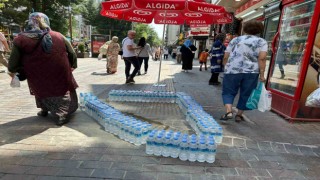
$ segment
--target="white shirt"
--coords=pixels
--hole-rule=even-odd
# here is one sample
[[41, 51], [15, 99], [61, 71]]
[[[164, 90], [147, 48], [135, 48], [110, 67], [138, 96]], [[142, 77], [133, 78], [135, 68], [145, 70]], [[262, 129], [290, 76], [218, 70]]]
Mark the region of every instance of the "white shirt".
[[228, 45], [226, 51], [224, 51], [230, 53], [230, 55], [227, 62], [225, 66], [225, 74], [251, 73], [259, 73], [258, 57], [260, 52], [267, 52], [268, 48], [268, 44], [267, 44], [266, 40], [262, 39], [262, 38], [252, 35], [245, 35], [232, 39], [232, 40]]
[[7, 41], [4, 35], [0, 32], [0, 51], [4, 51], [5, 49], [5, 47], [3, 43], [1, 42], [6, 41]]
[[131, 45], [133, 48], [135, 45], [133, 39], [131, 39], [127, 37], [127, 38], [124, 39], [122, 43], [123, 47], [122, 45], [123, 49], [123, 57], [132, 57], [136, 56], [135, 51], [136, 50], [128, 50], [128, 45]]

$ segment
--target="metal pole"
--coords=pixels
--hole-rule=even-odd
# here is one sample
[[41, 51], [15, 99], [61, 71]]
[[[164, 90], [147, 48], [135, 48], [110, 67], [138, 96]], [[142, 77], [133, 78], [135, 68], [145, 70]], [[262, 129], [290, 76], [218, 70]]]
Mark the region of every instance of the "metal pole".
[[[161, 68], [162, 62], [161, 47], [160, 49], [160, 62], [159, 69], [158, 78], [157, 85], [159, 85], [160, 79]], [[165, 39], [164, 38], [165, 33], [166, 21], [166, 9], [165, 11], [165, 16], [164, 20], [165, 24], [164, 22], [163, 32], [162, 39], [163, 40], [162, 44], [162, 48], [163, 48]]]
[[70, 34], [70, 40], [72, 43], [72, 17], [71, 10], [71, 6], [69, 6], [69, 24], [70, 28], [69, 26], [70, 30], [69, 28], [70, 32], [69, 31]]

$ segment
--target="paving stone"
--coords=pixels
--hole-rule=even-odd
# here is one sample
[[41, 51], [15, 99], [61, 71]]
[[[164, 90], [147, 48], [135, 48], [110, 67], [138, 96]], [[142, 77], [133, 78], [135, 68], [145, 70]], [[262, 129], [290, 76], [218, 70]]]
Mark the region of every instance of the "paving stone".
[[223, 137], [221, 145], [232, 146], [233, 146], [233, 142], [232, 144], [233, 140], [231, 137]]
[[319, 167], [316, 168], [311, 170], [302, 170], [295, 173], [297, 173], [301, 176], [297, 176], [300, 177], [302, 176], [308, 179], [319, 179], [320, 175]]
[[298, 146], [299, 149], [301, 153], [305, 156], [317, 156], [317, 154], [313, 152], [313, 148], [308, 147], [304, 146]]
[[262, 161], [248, 161], [249, 164], [251, 168], [256, 168], [260, 169], [258, 168], [265, 169], [283, 169], [283, 168], [278, 162]]
[[301, 174], [296, 171], [292, 170], [288, 170], [284, 169], [284, 170], [267, 169], [267, 171], [271, 174], [272, 178], [276, 179], [289, 178], [295, 178], [306, 179]]
[[143, 164], [142, 167], [142, 171], [149, 172], [163, 172], [164, 170], [163, 165], [155, 164]]
[[285, 144], [286, 151], [292, 154], [302, 155], [301, 151], [299, 150], [298, 146], [290, 144]]
[[112, 164], [113, 164], [113, 162], [101, 161], [85, 161], [82, 163], [81, 164], [79, 168], [83, 168], [87, 169], [85, 168], [94, 169], [100, 169], [98, 168], [105, 169], [110, 169]]
[[0, 173], [4, 173], [9, 174], [9, 173], [14, 174], [23, 174], [31, 167], [29, 166], [10, 165], [1, 165], [0, 168]]
[[11, 174], [8, 174], [4, 175], [2, 178], [1, 176], [1, 180], [32, 180], [36, 179], [36, 176], [32, 175], [27, 175]]
[[131, 172], [141, 172], [142, 170], [142, 164], [140, 163], [122, 163], [114, 162], [111, 167], [110, 169], [119, 170], [123, 170]]
[[259, 149], [265, 151], [273, 151], [271, 144], [271, 142], [258, 142]]
[[101, 161], [105, 161], [120, 162], [130, 162], [132, 158], [132, 156], [121, 156], [107, 155], [103, 155], [101, 159], [99, 160]]
[[273, 156], [264, 155], [262, 156], [258, 156], [258, 159], [261, 161], [268, 161], [281, 162], [285, 162], [285, 160], [281, 155], [277, 155]]
[[293, 170], [308, 170], [308, 168], [305, 164], [299, 163], [294, 163], [282, 162], [284, 163], [280, 163], [280, 164], [284, 169]]
[[41, 166], [49, 166], [49, 164], [53, 161], [49, 159], [43, 159], [29, 158], [26, 158], [22, 159], [20, 162], [19, 160], [19, 165], [26, 165]]
[[177, 174], [171, 173], [158, 173], [158, 180], [191, 180], [191, 175], [189, 174], [185, 174], [181, 173]]
[[61, 177], [57, 176], [39, 176], [35, 179], [38, 180], [104, 180], [101, 178], [102, 179], [98, 178], [90, 178], [74, 177], [63, 177], [59, 176]]
[[62, 153], [48, 153], [44, 158], [48, 159], [63, 160], [67, 160], [71, 159], [74, 154], [70, 153], [64, 153], [60, 152]]
[[206, 173], [210, 174], [219, 175], [235, 176], [239, 175], [238, 174], [235, 168], [230, 168], [224, 167], [226, 168], [218, 167], [209, 167], [207, 168], [206, 169]]
[[224, 177], [222, 175], [206, 174], [191, 174], [191, 176], [192, 180], [210, 180], [208, 179], [213, 180], [224, 180]]
[[72, 156], [71, 160], [87, 161], [96, 161], [101, 159], [102, 158], [102, 154], [87, 154], [81, 153], [83, 154], [74, 154], [74, 156]]
[[320, 147], [316, 148], [312, 148], [313, 152], [315, 152], [319, 158], [320, 156]]
[[57, 172], [61, 170], [63, 168], [53, 167], [30, 167], [26, 173], [26, 174], [35, 175], [49, 176], [53, 176], [57, 174]]
[[169, 164], [184, 165], [190, 165], [190, 161], [182, 161], [178, 158], [162, 157], [161, 156], [160, 163], [161, 164], [167, 164], [171, 165]]
[[270, 174], [264, 169], [247, 168], [246, 168], [235, 168], [237, 172], [240, 176], [245, 176], [252, 177], [250, 176], [259, 177], [270, 177]]
[[162, 165], [162, 168], [164, 172], [168, 172], [181, 173], [205, 173], [205, 169], [204, 167], [196, 166], [192, 166], [176, 165]]
[[137, 156], [133, 156], [131, 160], [131, 162], [139, 163], [148, 164], [159, 164], [160, 162], [161, 157], [153, 157], [155, 156], [147, 157]]
[[246, 143], [245, 139], [243, 139], [233, 138], [233, 145], [237, 147], [241, 147], [246, 148]]
[[255, 177], [243, 176], [224, 176], [224, 179], [227, 180], [256, 180], [256, 178]]
[[254, 149], [259, 150], [258, 143], [256, 141], [250, 140], [246, 140], [246, 147], [249, 149]]
[[81, 161], [71, 160], [53, 160], [50, 162], [51, 163], [47, 165], [57, 167], [71, 168], [75, 168], [79, 167], [82, 162]]
[[285, 148], [284, 144], [280, 143], [273, 143], [275, 142], [271, 143], [272, 148], [275, 152], [280, 153], [288, 153]]
[[92, 169], [87, 169], [71, 168], [63, 168], [57, 172], [57, 176], [62, 176], [79, 177], [90, 177], [94, 170]]
[[157, 174], [148, 172], [126, 172], [125, 178], [124, 179], [142, 180], [156, 180], [157, 178]]
[[235, 160], [221, 160], [220, 159], [219, 164], [221, 167], [227, 167], [234, 168], [236, 167], [247, 168], [249, 167], [249, 163], [248, 165], [247, 161]]
[[121, 170], [117, 170], [101, 169], [95, 169], [92, 175], [91, 176], [91, 177], [98, 178], [105, 178], [118, 179], [122, 179], [124, 177], [125, 171]]

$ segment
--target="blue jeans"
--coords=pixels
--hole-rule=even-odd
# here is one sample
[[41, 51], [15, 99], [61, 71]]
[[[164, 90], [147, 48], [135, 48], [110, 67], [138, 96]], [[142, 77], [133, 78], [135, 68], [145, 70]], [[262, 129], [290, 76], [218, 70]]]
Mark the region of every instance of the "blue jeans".
[[[133, 79], [136, 75], [139, 70], [140, 66], [139, 64], [139, 60], [135, 57], [124, 57], [125, 67], [125, 73], [127, 80], [129, 77]], [[131, 63], [134, 67], [134, 69], [132, 73], [131, 74], [130, 76]]]
[[237, 109], [242, 110], [248, 110], [250, 109], [246, 108], [246, 103], [252, 92], [256, 87], [258, 82], [259, 74], [247, 73], [241, 73], [237, 74], [224, 74], [223, 80], [223, 84], [222, 97], [224, 105], [227, 104], [233, 104], [234, 99], [236, 96], [240, 88], [240, 93], [239, 100], [237, 105]]

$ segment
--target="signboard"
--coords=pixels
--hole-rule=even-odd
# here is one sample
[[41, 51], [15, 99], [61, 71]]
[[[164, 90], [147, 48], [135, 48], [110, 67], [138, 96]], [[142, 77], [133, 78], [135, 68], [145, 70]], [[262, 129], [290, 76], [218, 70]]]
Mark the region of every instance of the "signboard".
[[199, 27], [191, 28], [191, 30], [190, 34], [193, 36], [209, 36], [210, 32], [210, 26], [207, 25], [206, 27]]
[[91, 49], [92, 57], [97, 57], [99, 54], [99, 50], [101, 46], [105, 43], [110, 40], [110, 36], [108, 35], [104, 35], [98, 34], [96, 35], [91, 35], [91, 47], [92, 47]]
[[250, 0], [235, 11], [237, 12], [234, 14], [238, 14], [242, 12], [252, 6], [262, 1], [263, 0]]

